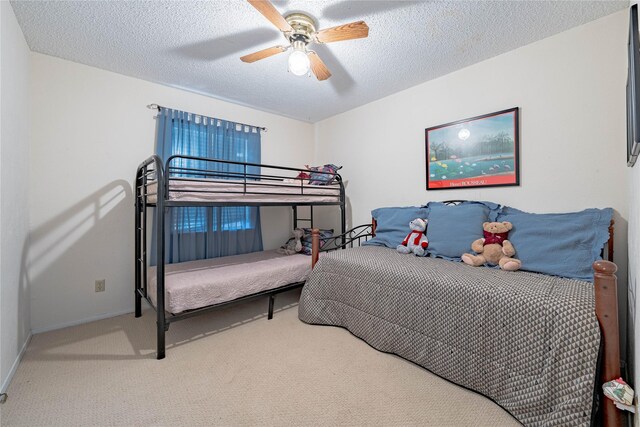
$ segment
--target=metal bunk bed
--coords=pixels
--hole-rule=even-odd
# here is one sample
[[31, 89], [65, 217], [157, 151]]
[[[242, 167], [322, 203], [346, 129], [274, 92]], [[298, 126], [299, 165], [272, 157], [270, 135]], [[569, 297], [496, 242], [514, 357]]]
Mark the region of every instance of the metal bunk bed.
[[[313, 254], [309, 262], [312, 266], [318, 258], [319, 251], [328, 251], [348, 247], [372, 236], [371, 226], [361, 226], [345, 232], [345, 192], [341, 175], [327, 172], [316, 172], [331, 175], [336, 184], [324, 186], [306, 184], [304, 180], [290, 176], [306, 170], [287, 167], [178, 155], [170, 156], [165, 163], [154, 154], [139, 165], [136, 172], [135, 223], [135, 318], [142, 315], [142, 298], [146, 299], [157, 312], [157, 359], [165, 358], [165, 334], [171, 323], [226, 306], [262, 296], [270, 296], [268, 319], [272, 318], [275, 294], [303, 286], [305, 282], [298, 282], [244, 296], [231, 300], [174, 314], [165, 310], [165, 226], [167, 210], [174, 207], [273, 206], [291, 206], [293, 210], [293, 224], [296, 229], [300, 222], [308, 222], [313, 229], [313, 207], [323, 205], [340, 207], [341, 233], [325, 241], [321, 250], [317, 229], [313, 230]], [[155, 211], [156, 259], [156, 300], [154, 305], [147, 291], [147, 227], [149, 210]], [[297, 209], [303, 206], [309, 207], [309, 218], [299, 218]]]

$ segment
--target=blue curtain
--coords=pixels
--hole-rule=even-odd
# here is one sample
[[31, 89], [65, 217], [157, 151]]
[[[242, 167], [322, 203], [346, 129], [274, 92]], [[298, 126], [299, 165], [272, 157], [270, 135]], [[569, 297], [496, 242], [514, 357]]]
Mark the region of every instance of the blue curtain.
[[[167, 216], [167, 223], [165, 231], [166, 263], [172, 263], [262, 251], [262, 243], [259, 207], [189, 207], [169, 208]], [[156, 152], [164, 162], [172, 155], [178, 154], [243, 162], [260, 163], [261, 158], [260, 129], [226, 121], [194, 115], [186, 112], [162, 108], [157, 117]], [[173, 166], [224, 172], [244, 172], [241, 165], [227, 165], [195, 160], [177, 159], [171, 162]], [[152, 241], [152, 250], [151, 263], [155, 266], [155, 232]], [[260, 174], [260, 167], [249, 167], [247, 173]], [[175, 177], [203, 178], [182, 173], [171, 175]]]

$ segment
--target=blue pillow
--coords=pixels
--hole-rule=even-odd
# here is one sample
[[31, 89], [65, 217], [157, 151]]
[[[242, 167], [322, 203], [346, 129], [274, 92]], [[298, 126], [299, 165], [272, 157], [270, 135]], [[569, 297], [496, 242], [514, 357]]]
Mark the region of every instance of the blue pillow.
[[521, 260], [523, 270], [593, 282], [592, 263], [601, 258], [601, 251], [609, 237], [608, 229], [612, 216], [612, 209], [588, 209], [580, 212], [553, 214], [538, 214], [528, 213], [509, 207], [504, 207], [498, 217], [498, 221], [510, 221], [514, 227], [509, 233], [509, 239], [515, 247], [516, 253], [514, 257]]
[[470, 252], [473, 241], [483, 237], [483, 231], [482, 224], [487, 221], [494, 221], [498, 214], [499, 204], [488, 202], [466, 201], [456, 205], [446, 205], [440, 202], [428, 202], [429, 214], [427, 229], [427, 237], [429, 244], [427, 251], [430, 255], [456, 261], [460, 261], [462, 254]]
[[362, 245], [384, 246], [395, 249], [404, 239], [410, 233], [409, 223], [416, 218], [428, 219], [429, 209], [425, 207], [386, 207], [376, 209], [371, 212], [373, 217], [377, 221], [376, 236]]

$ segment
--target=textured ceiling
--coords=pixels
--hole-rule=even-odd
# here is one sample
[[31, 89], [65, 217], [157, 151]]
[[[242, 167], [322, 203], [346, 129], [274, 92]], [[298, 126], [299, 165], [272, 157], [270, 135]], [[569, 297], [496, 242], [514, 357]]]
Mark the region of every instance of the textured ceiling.
[[334, 75], [323, 83], [312, 77], [297, 77], [287, 72], [287, 53], [250, 64], [241, 63], [240, 56], [285, 42], [282, 34], [244, 0], [203, 2], [87, 1], [13, 1], [12, 4], [31, 50], [131, 76], [189, 90], [260, 109], [311, 122], [323, 119], [439, 76], [628, 7], [629, 1], [293, 1], [273, 1], [279, 12], [306, 11], [318, 20], [320, 29], [358, 20], [365, 20], [370, 28], [369, 38], [313, 46]]

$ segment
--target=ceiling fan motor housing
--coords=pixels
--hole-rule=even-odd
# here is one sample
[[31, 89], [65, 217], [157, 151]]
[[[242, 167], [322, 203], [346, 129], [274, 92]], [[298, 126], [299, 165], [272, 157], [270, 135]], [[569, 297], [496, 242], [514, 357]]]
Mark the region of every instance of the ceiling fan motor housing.
[[368, 37], [369, 28], [364, 21], [358, 21], [317, 31], [317, 22], [308, 14], [300, 12], [291, 12], [284, 17], [269, 0], [246, 0], [279, 30], [283, 33], [285, 39], [289, 42], [290, 46], [275, 46], [246, 55], [240, 58], [244, 63], [252, 63], [272, 56], [293, 49], [289, 57], [289, 71], [299, 76], [307, 74], [310, 69], [319, 81], [324, 81], [331, 77], [331, 73], [317, 53], [306, 49], [310, 43], [329, 43]]
[[294, 47], [299, 46], [302, 44], [305, 46], [311, 42], [313, 36], [316, 31], [316, 25], [314, 19], [307, 15], [302, 13], [293, 13], [285, 16], [285, 20], [292, 26], [294, 32], [285, 33], [285, 36]]

